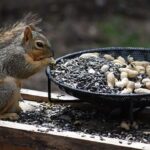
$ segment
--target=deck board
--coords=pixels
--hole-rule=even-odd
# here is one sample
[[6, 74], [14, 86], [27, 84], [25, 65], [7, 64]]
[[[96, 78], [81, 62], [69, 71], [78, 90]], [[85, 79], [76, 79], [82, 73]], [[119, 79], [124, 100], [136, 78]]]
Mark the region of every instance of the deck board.
[[[101, 149], [106, 150], [121, 150], [119, 149], [126, 150], [148, 150], [150, 149], [150, 145], [141, 143], [133, 143], [129, 145], [127, 141], [123, 140], [119, 140], [111, 138], [107, 138], [103, 137], [103, 141], [102, 142], [98, 136], [97, 137], [96, 135], [94, 139], [89, 136], [91, 135], [86, 134], [83, 138], [80, 133], [66, 131], [64, 132], [59, 132], [56, 130], [47, 132], [47, 128], [39, 128], [35, 126], [31, 125], [26, 125], [18, 123], [15, 123], [7, 121], [0, 121], [0, 132], [1, 134], [0, 139], [0, 143], [4, 143], [3, 144], [16, 146], [16, 150], [18, 146], [18, 148], [31, 149], [29, 148], [35, 149], [39, 148], [40, 149], [45, 149], [66, 150], [70, 150], [68, 149], [75, 150], [86, 150], [88, 149], [93, 150], [97, 150]], [[121, 145], [119, 141], [123, 142], [121, 143]]]
[[[84, 138], [81, 133], [77, 132], [64, 131], [60, 132], [59, 133], [57, 129], [52, 130], [54, 131], [49, 131], [48, 128], [36, 126], [34, 125], [30, 125], [8, 121], [2, 121], [1, 119], [0, 124], [0, 143], [1, 147], [0, 148], [2, 150], [34, 150], [40, 149], [57, 150], [101, 150], [99, 149], [108, 150], [150, 150], [150, 145], [142, 143], [134, 142], [132, 144], [128, 144], [128, 141], [118, 139], [102, 137], [102, 141], [99, 136], [94, 136], [94, 138], [92, 138], [89, 134], [85, 134]], [[28, 97], [28, 100], [23, 100], [25, 101], [20, 102], [20, 105], [24, 111], [34, 111], [35, 108], [40, 105], [40, 103], [31, 101], [27, 101], [29, 100], [33, 100], [33, 95], [36, 95], [33, 91], [26, 90], [29, 92], [24, 94]], [[30, 93], [34, 93], [31, 96], [30, 98]], [[40, 95], [41, 98], [44, 95]]]

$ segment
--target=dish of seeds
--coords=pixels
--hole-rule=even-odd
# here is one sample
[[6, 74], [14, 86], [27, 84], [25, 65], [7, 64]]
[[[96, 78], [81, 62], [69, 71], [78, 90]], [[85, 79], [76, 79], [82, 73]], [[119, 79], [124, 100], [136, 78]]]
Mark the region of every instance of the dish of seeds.
[[91, 53], [84, 53], [77, 57], [69, 59], [61, 59], [56, 65], [55, 69], [51, 71], [52, 77], [58, 82], [72, 88], [77, 89], [84, 90], [90, 92], [98, 93], [121, 94], [150, 94], [150, 62], [146, 61], [142, 61], [136, 60], [131, 56], [130, 55], [125, 58], [121, 56], [113, 57], [112, 55], [108, 54], [102, 54], [95, 52]]

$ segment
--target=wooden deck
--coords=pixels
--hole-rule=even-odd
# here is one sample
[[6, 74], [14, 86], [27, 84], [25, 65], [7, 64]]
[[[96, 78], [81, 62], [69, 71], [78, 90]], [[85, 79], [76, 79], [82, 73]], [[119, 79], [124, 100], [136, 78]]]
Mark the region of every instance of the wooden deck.
[[[0, 150], [46, 150], [98, 150], [102, 150], [100, 149], [107, 150], [150, 150], [150, 145], [148, 144], [140, 143], [136, 142], [136, 143], [129, 144], [128, 141], [102, 137], [96, 136], [93, 138], [88, 134], [84, 134], [84, 138], [82, 133], [72, 132], [66, 131], [58, 132], [57, 129], [53, 131], [48, 131], [48, 129], [43, 127], [41, 128], [31, 125], [27, 125], [19, 123], [8, 121], [0, 121]], [[47, 93], [30, 90], [27, 90], [23, 89], [22, 91], [22, 95], [25, 99], [29, 99], [24, 102], [20, 102], [21, 107], [26, 111], [35, 108], [32, 106], [36, 105], [37, 106], [41, 104], [37, 103], [43, 101], [47, 102]], [[57, 94], [52, 94], [52, 99], [58, 99]], [[73, 100], [74, 98], [69, 96], [65, 96], [62, 98], [65, 98]], [[27, 101], [29, 100], [34, 100], [32, 101]], [[34, 101], [39, 101], [37, 102], [32, 102]]]

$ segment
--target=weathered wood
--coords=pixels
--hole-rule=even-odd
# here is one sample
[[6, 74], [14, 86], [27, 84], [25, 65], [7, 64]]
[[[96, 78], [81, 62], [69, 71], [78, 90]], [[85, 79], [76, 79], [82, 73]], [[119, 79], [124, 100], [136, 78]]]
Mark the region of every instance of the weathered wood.
[[21, 89], [21, 94], [23, 98], [23, 99], [35, 101], [42, 102], [48, 102], [48, 93], [47, 92], [43, 92], [34, 90], [25, 89]]
[[34, 150], [31, 148], [25, 148], [21, 146], [22, 147], [18, 146], [17, 146], [10, 144], [6, 143], [8, 144], [4, 143], [1, 143], [0, 141], [0, 150]]
[[[97, 136], [91, 137], [91, 135], [77, 132], [63, 131], [59, 132], [56, 127], [53, 131], [47, 128], [38, 126], [28, 125], [20, 123], [13, 122], [7, 121], [0, 121], [0, 150], [35, 150], [33, 149], [40, 150], [42, 149], [51, 150], [101, 150], [99, 149], [108, 150], [150, 150], [150, 145], [142, 143], [134, 142], [131, 144], [128, 143], [128, 141], [118, 139], [102, 137]], [[27, 97], [31, 100], [35, 100], [40, 99], [41, 101], [46, 100], [47, 96], [47, 92], [40, 92], [31, 90], [27, 90], [23, 89], [22, 92], [23, 97]], [[28, 101], [24, 100], [24, 101], [20, 102], [20, 105], [24, 111], [32, 111], [40, 105], [41, 104], [33, 101]]]
[[[96, 136], [95, 135], [93, 139], [90, 134], [85, 134], [82, 137], [83, 133], [76, 132], [64, 131], [58, 132], [56, 127], [52, 132], [50, 129], [43, 127], [23, 124], [14, 122], [6, 121], [0, 121], [0, 142], [1, 146], [0, 149], [5, 150], [31, 150], [37, 149], [42, 150], [40, 149], [61, 150], [101, 150], [99, 149], [108, 150], [121, 150], [119, 149], [126, 150], [148, 150], [150, 149], [150, 145], [136, 142], [137, 143], [128, 144], [128, 141], [111, 138], [102, 137]], [[34, 111], [40, 104], [36, 102], [23, 100], [25, 101], [21, 102], [20, 101], [20, 105], [24, 111]]]
[[[30, 148], [35, 149], [40, 149], [61, 150], [98, 150], [102, 149], [105, 150], [121, 150], [119, 149], [126, 150], [148, 150], [150, 149], [150, 145], [146, 144], [138, 143], [133, 143], [129, 145], [127, 141], [110, 138], [103, 138], [102, 142], [99, 137], [95, 135], [95, 138], [91, 138], [90, 135], [86, 134], [82, 138], [82, 134], [78, 133], [65, 131], [63, 132], [57, 132], [57, 129], [53, 131], [48, 131], [48, 129], [46, 128], [40, 128], [31, 125], [27, 125], [16, 123], [4, 121], [0, 121], [0, 135], [1, 133], [0, 139], [0, 143], [11, 145], [15, 146], [17, 150], [20, 148], [24, 147], [24, 149], [30, 150]], [[119, 141], [123, 142], [122, 143], [121, 145]]]
[[[47, 92], [43, 92], [34, 90], [25, 89], [21, 89], [21, 94], [23, 98], [23, 99], [35, 101], [40, 102], [48, 102], [48, 94]], [[58, 100], [65, 101], [63, 100], [68, 101], [77, 101], [78, 99], [72, 96], [66, 94], [56, 93], [51, 93], [51, 96], [52, 100]]]

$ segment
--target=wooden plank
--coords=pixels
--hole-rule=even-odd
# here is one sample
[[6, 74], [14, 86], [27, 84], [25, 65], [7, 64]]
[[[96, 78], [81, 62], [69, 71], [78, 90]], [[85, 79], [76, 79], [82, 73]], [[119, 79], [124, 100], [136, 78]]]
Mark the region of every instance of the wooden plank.
[[0, 141], [0, 150], [34, 150], [31, 148], [26, 148], [28, 147], [25, 148], [21, 146], [18, 146], [10, 144], [6, 143], [8, 144], [4, 143], [1, 143]]
[[[47, 128], [42, 127], [38, 126], [28, 125], [14, 122], [6, 121], [0, 121], [0, 145], [1, 145], [0, 149], [3, 150], [27, 150], [40, 149], [61, 150], [101, 150], [99, 149], [108, 150], [150, 150], [150, 145], [142, 143], [134, 142], [131, 144], [128, 143], [128, 141], [117, 139], [104, 137], [94, 136], [94, 139], [90, 134], [86, 134], [77, 132], [63, 131], [59, 132], [56, 128], [52, 131]], [[29, 100], [34, 100], [39, 99], [43, 102], [43, 97], [45, 98], [44, 100], [46, 100], [47, 96], [46, 92], [35, 91], [31, 90], [22, 89], [23, 97], [28, 96]], [[20, 102], [21, 106], [25, 112], [27, 110], [32, 110], [36, 108], [33, 106], [39, 106], [40, 104], [36, 102], [28, 101], [24, 100], [23, 102]], [[54, 97], [52, 98], [56, 98], [56, 96]]]
[[21, 94], [23, 98], [23, 99], [35, 101], [42, 102], [48, 102], [48, 93], [47, 92], [43, 92], [34, 90], [25, 89], [21, 89]]
[[[40, 102], [48, 102], [48, 94], [49, 93], [40, 91], [25, 89], [21, 89], [21, 94], [23, 98], [23, 99], [35, 101]], [[72, 96], [66, 94], [58, 93], [51, 93], [51, 96], [52, 100], [58, 100], [71, 102], [69, 101], [76, 101], [80, 100]]]
[[[136, 142], [129, 144], [128, 141], [118, 139], [95, 136], [94, 137], [94, 138], [89, 134], [78, 132], [63, 131], [59, 132], [56, 127], [52, 132], [49, 128], [48, 128], [37, 126], [7, 121], [0, 121], [0, 145], [2, 142], [0, 149], [5, 150], [10, 150], [10, 148], [16, 150], [46, 149], [55, 150], [97, 150], [101, 149], [106, 150], [121, 150], [119, 149], [126, 150], [148, 150], [150, 149], [150, 145]], [[23, 102], [20, 102], [20, 105], [24, 111], [33, 111], [41, 104], [33, 101], [28, 101], [24, 100]]]
[[104, 136], [102, 141], [99, 136], [95, 136], [93, 139], [90, 135], [86, 134], [85, 133], [84, 138], [81, 133], [72, 132], [66, 131], [58, 132], [57, 129], [53, 131], [48, 131], [48, 129], [46, 128], [39, 128], [32, 125], [28, 125], [6, 121], [0, 121], [0, 132], [1, 134], [0, 139], [0, 143], [16, 146], [16, 150], [17, 150], [22, 147], [24, 147], [24, 149], [31, 149], [29, 148], [36, 149], [40, 149], [61, 150], [101, 150], [99, 149], [108, 150], [148, 150], [150, 149], [150, 145], [141, 143], [133, 143], [129, 145], [127, 141], [114, 139], [112, 138], [105, 138]]

